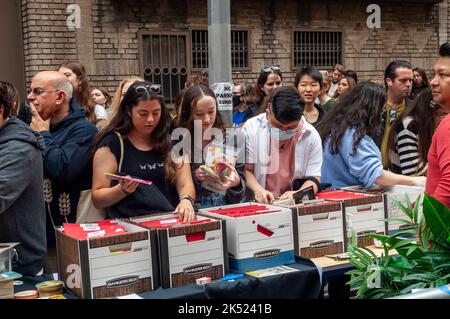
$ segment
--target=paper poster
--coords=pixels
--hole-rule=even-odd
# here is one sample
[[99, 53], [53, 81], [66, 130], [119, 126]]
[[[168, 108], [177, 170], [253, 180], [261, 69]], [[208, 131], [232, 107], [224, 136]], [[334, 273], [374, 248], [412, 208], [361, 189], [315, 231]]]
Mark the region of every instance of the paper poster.
[[211, 85], [211, 88], [215, 94], [218, 104], [218, 110], [221, 111], [229, 111], [233, 110], [232, 96], [232, 92], [233, 84], [230, 82], [219, 82], [221, 83], [216, 83]]

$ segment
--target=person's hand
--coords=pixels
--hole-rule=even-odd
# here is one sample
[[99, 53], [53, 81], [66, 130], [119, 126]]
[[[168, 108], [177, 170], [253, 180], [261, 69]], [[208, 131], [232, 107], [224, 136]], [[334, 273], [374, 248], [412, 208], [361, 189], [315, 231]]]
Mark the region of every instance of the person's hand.
[[223, 162], [225, 163], [221, 163], [221, 165], [226, 166], [225, 170], [227, 170], [225, 175], [221, 177], [222, 183], [225, 188], [230, 188], [239, 186], [241, 184], [241, 180], [239, 175], [235, 168], [231, 165], [227, 163]]
[[271, 204], [275, 199], [274, 195], [271, 192], [264, 189], [261, 189], [255, 192], [255, 200], [259, 203], [267, 204]]
[[37, 111], [35, 107], [31, 102], [30, 105], [30, 109], [32, 116], [32, 121], [30, 124], [30, 128], [35, 131], [37, 132], [48, 131], [50, 127], [50, 118], [47, 120], [43, 120], [39, 113]]
[[279, 199], [282, 200], [289, 199], [293, 199], [293, 194], [297, 192], [298, 191], [286, 191], [285, 193], [281, 195]]
[[211, 178], [204, 172], [199, 168], [195, 170], [195, 174], [199, 182], [203, 182], [209, 180], [211, 180]]
[[186, 199], [182, 199], [179, 203], [175, 210], [175, 213], [179, 213], [178, 214], [180, 218], [183, 222], [187, 222], [195, 220], [195, 214], [193, 206], [190, 200]]
[[424, 176], [415, 176], [417, 177], [412, 177], [414, 182], [414, 186], [424, 187], [426, 183], [426, 177]]
[[119, 186], [121, 191], [126, 195], [128, 195], [132, 193], [136, 190], [139, 185], [139, 183], [137, 182], [121, 179], [119, 181]]

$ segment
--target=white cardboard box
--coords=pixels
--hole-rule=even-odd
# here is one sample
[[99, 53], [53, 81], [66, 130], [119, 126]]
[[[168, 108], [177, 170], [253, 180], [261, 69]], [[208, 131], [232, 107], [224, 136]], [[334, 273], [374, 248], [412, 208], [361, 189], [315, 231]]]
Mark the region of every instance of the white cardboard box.
[[[399, 185], [395, 185], [391, 186], [376, 186], [369, 189], [365, 190], [360, 186], [353, 186], [345, 188], [360, 191], [365, 191], [371, 193], [383, 194], [385, 201], [386, 218], [395, 218], [408, 219], [408, 216], [401, 211], [394, 203], [392, 199], [400, 201], [403, 205], [407, 206], [405, 196], [409, 197], [410, 201], [414, 204], [418, 197], [422, 196], [419, 202], [418, 215], [419, 222], [423, 212], [423, 205], [424, 189], [423, 187]], [[386, 224], [386, 234], [392, 234], [400, 230], [404, 230], [412, 227], [399, 221], [388, 221]]]
[[295, 262], [293, 235], [293, 221], [292, 210], [288, 208], [275, 206], [252, 203], [243, 203], [239, 204], [205, 209], [200, 209], [199, 212], [205, 215], [226, 220], [228, 247], [228, 251], [230, 262], [230, 268], [240, 271], [248, 271], [276, 266]]
[[[418, 214], [418, 218], [419, 222], [423, 212], [423, 208], [424, 188], [412, 186], [395, 185], [388, 187], [382, 187], [386, 191], [385, 196], [387, 214], [387, 218], [396, 218], [409, 219], [407, 215], [402, 212], [394, 203], [392, 200], [393, 199], [400, 201], [403, 205], [407, 206], [406, 201], [406, 194], [409, 198], [412, 204], [414, 204], [418, 197], [421, 196], [419, 203]], [[387, 221], [387, 233], [391, 234], [399, 230], [402, 230], [410, 228], [410, 225], [406, 225], [399, 221]]]
[[383, 195], [347, 190], [331, 190], [318, 193], [317, 197], [321, 199], [333, 201], [340, 201], [344, 208], [346, 221], [347, 239], [351, 237], [351, 232], [357, 233], [358, 241], [358, 245], [363, 246], [369, 246], [374, 245], [374, 240], [366, 235], [373, 233], [385, 234], [385, 201]]
[[296, 255], [311, 258], [321, 257], [330, 254], [335, 254], [345, 252], [345, 222], [343, 206], [340, 202], [323, 201], [312, 200], [314, 201], [305, 202], [291, 207], [294, 214], [294, 244]]
[[66, 235], [61, 227], [56, 229], [58, 265], [59, 276], [65, 283], [66, 288], [72, 290], [78, 297], [87, 299], [115, 297], [132, 293], [140, 293], [158, 288], [159, 282], [159, 272], [157, 258], [156, 233], [144, 228], [117, 220], [113, 222], [125, 227], [126, 233], [108, 237], [98, 237], [90, 239], [80, 240]]
[[[189, 223], [180, 223], [174, 214], [167, 213], [162, 214], [143, 216], [131, 219], [131, 222], [135, 223], [143, 227], [156, 230], [158, 234], [158, 240], [160, 267], [161, 284], [163, 288], [170, 288], [177, 287], [196, 282], [196, 279], [203, 277], [211, 277], [212, 280], [224, 277], [228, 272], [228, 264], [227, 255], [225, 222], [221, 220], [196, 214], [196, 221]], [[168, 226], [166, 228], [158, 228], [162, 225]], [[151, 224], [141, 224], [146, 222]]]

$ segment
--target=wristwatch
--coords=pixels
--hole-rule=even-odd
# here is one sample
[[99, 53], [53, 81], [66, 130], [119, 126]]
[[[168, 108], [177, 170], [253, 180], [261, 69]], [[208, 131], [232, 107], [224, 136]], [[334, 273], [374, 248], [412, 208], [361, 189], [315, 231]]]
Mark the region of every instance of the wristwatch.
[[193, 206], [194, 206], [195, 200], [189, 195], [184, 195], [186, 196], [182, 196], [179, 200], [180, 201], [184, 199], [186, 199], [190, 201], [192, 205]]

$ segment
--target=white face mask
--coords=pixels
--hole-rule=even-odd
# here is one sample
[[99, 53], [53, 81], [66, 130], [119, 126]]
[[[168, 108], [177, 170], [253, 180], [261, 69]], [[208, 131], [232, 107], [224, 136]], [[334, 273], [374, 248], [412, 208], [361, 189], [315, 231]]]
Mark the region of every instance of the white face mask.
[[269, 130], [272, 137], [273, 138], [280, 141], [284, 141], [289, 139], [291, 138], [297, 133], [298, 129], [292, 129], [284, 131], [279, 129], [280, 128], [273, 127], [273, 126], [269, 124]]

